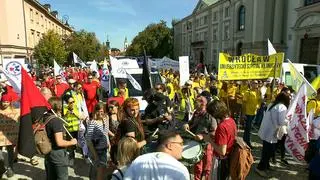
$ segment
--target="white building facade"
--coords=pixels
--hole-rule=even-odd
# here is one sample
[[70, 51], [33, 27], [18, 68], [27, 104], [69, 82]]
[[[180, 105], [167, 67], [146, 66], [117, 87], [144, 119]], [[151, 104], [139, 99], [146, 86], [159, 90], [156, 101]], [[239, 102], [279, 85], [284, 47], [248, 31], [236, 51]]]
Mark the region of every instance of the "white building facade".
[[320, 18], [319, 14], [320, 10], [320, 0], [200, 0], [191, 15], [184, 18], [174, 24], [174, 49], [175, 59], [179, 56], [189, 56], [190, 60], [191, 66], [200, 63], [206, 64], [211, 69], [217, 66], [218, 60], [219, 52], [226, 52], [233, 55], [240, 55], [246, 53], [252, 53], [260, 55], [267, 55], [267, 39], [269, 38], [274, 45], [277, 51], [286, 52], [286, 57], [295, 62], [319, 64], [320, 60], [320, 43], [319, 39], [320, 35]]

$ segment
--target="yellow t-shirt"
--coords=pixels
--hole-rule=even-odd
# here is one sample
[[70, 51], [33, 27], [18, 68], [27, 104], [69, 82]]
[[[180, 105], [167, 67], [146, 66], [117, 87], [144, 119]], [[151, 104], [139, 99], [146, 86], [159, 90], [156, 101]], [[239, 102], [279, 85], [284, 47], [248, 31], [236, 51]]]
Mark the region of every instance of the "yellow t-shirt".
[[260, 91], [256, 90], [249, 90], [244, 94], [243, 99], [243, 106], [245, 109], [245, 111], [244, 111], [246, 115], [256, 115], [257, 113], [257, 111], [261, 103], [261, 95]]
[[200, 79], [199, 84], [201, 88], [205, 88], [206, 84], [206, 79]]
[[228, 88], [227, 91], [228, 97], [235, 97], [236, 92], [237, 88], [238, 87], [232, 84], [228, 84]]

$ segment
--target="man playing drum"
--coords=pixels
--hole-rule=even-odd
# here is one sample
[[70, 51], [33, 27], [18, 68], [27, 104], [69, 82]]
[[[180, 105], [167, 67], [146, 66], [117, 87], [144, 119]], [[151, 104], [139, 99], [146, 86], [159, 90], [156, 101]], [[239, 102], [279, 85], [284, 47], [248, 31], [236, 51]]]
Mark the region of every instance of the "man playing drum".
[[[183, 126], [184, 130], [189, 130], [196, 135], [195, 138], [196, 140], [200, 140], [200, 136], [203, 135], [214, 135], [217, 124], [216, 120], [210, 115], [206, 112], [206, 106], [211, 100], [211, 95], [208, 91], [204, 91], [197, 97], [196, 102], [196, 110], [193, 115], [192, 119], [186, 124]], [[202, 174], [204, 174], [206, 179], [206, 180], [209, 179], [210, 171], [212, 164], [213, 150], [211, 145], [207, 144], [203, 149], [204, 149], [204, 153], [203, 157], [200, 161], [195, 164], [194, 169], [194, 179], [197, 180], [201, 180], [202, 178]]]

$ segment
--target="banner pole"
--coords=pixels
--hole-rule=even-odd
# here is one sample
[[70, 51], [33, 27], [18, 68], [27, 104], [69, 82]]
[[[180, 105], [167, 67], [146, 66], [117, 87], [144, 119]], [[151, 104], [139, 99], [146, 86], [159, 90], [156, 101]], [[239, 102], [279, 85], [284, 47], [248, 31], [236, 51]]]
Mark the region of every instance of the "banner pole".
[[[276, 79], [276, 73], [277, 69], [278, 59], [276, 55], [275, 57], [275, 61], [274, 74], [272, 87], [271, 92], [271, 100], [272, 100], [274, 95], [274, 91]], [[270, 59], [270, 56], [269, 57]]]

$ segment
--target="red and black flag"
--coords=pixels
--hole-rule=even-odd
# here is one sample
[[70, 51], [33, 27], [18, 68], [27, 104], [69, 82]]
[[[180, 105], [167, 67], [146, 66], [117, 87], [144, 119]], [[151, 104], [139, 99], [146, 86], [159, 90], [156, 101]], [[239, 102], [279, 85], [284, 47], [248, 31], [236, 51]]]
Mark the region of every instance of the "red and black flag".
[[21, 113], [19, 130], [18, 149], [19, 154], [28, 157], [33, 157], [36, 153], [36, 149], [33, 132], [32, 125], [34, 121], [38, 120], [43, 117], [44, 113], [51, 109], [49, 104], [42, 94], [41, 94], [39, 89], [35, 85], [33, 81], [26, 71], [25, 69], [21, 68], [21, 107]]

